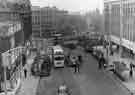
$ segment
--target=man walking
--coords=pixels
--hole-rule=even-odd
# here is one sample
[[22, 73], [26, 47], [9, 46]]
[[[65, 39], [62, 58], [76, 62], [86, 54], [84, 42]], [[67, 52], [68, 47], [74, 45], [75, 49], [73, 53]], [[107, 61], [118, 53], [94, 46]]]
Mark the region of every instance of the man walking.
[[24, 75], [26, 79], [27, 77], [27, 70], [28, 69], [24, 68]]
[[130, 65], [130, 69], [129, 73], [130, 77], [133, 77], [133, 65], [131, 61]]
[[26, 55], [24, 54], [22, 54], [22, 63], [24, 67], [26, 63]]
[[78, 55], [78, 59], [81, 64], [82, 62], [82, 56], [80, 55]]
[[98, 67], [100, 70], [103, 66], [104, 68], [105, 60], [104, 58], [102, 53], [98, 63]]
[[73, 64], [74, 69], [74, 73], [78, 72], [77, 71], [77, 68], [76, 61], [74, 61]]
[[76, 63], [76, 67], [78, 74], [80, 71], [80, 63], [77, 59]]
[[79, 72], [80, 72], [80, 65], [77, 59], [73, 64], [74, 64], [74, 73]]

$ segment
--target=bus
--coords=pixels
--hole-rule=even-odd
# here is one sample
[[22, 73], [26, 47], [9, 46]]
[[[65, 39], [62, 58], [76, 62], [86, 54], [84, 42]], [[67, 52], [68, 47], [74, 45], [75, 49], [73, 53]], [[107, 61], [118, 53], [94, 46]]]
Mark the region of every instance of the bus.
[[55, 67], [64, 67], [65, 59], [64, 52], [63, 48], [59, 45], [55, 46], [53, 46], [52, 51], [52, 58], [54, 66]]

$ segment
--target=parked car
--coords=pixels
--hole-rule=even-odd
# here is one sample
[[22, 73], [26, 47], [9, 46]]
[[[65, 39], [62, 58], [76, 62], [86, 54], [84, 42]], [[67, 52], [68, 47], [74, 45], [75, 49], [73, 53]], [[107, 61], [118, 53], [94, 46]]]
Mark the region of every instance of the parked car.
[[89, 44], [85, 46], [84, 49], [86, 52], [92, 53], [93, 51], [93, 46], [90, 44]]
[[115, 66], [114, 73], [123, 81], [127, 81], [129, 77], [128, 73], [129, 75], [129, 68], [126, 63], [119, 61], [114, 61], [113, 63]]
[[103, 55], [103, 52], [99, 50], [93, 49], [92, 55], [98, 60], [99, 60], [100, 56]]
[[76, 46], [78, 45], [71, 43], [67, 44], [64, 44], [63, 46], [70, 49], [76, 49]]

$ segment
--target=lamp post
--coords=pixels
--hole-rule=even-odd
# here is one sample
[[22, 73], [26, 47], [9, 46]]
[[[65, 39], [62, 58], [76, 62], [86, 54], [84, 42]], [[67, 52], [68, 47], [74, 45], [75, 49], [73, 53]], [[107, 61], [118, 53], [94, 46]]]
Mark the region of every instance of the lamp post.
[[42, 10], [40, 8], [40, 14], [39, 12], [40, 18], [39, 16], [40, 22], [40, 39], [42, 36], [42, 17], [41, 13], [42, 15]]
[[122, 49], [122, 45], [121, 47], [122, 43], [122, 39], [123, 29], [123, 5], [122, 0], [120, 0], [120, 37], [119, 50], [119, 60], [121, 57]]
[[110, 42], [111, 39], [110, 38], [111, 30], [112, 26], [111, 28], [112, 23], [111, 25], [112, 21], [112, 15], [111, 17], [112, 11], [111, 13], [112, 9], [112, 6], [110, 1], [109, 8], [109, 31], [107, 33], [107, 38], [109, 45], [109, 46], [105, 47], [107, 48], [107, 54], [106, 52], [107, 56], [107, 62], [109, 62], [110, 49]]
[[6, 86], [7, 80], [7, 76], [6, 71], [7, 73], [6, 66], [4, 66], [4, 85], [5, 83], [4, 88], [5, 95], [7, 95], [7, 84]]

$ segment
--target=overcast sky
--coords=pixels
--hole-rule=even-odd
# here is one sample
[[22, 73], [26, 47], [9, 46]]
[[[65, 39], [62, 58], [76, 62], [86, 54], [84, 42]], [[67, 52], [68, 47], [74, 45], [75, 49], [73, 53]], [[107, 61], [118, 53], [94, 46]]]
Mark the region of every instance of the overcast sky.
[[63, 9], [76, 12], [81, 11], [82, 12], [86, 12], [90, 10], [92, 10], [98, 8], [99, 8], [101, 12], [103, 8], [103, 0], [31, 0], [32, 5], [41, 6], [41, 7], [46, 6], [55, 6], [61, 9]]

